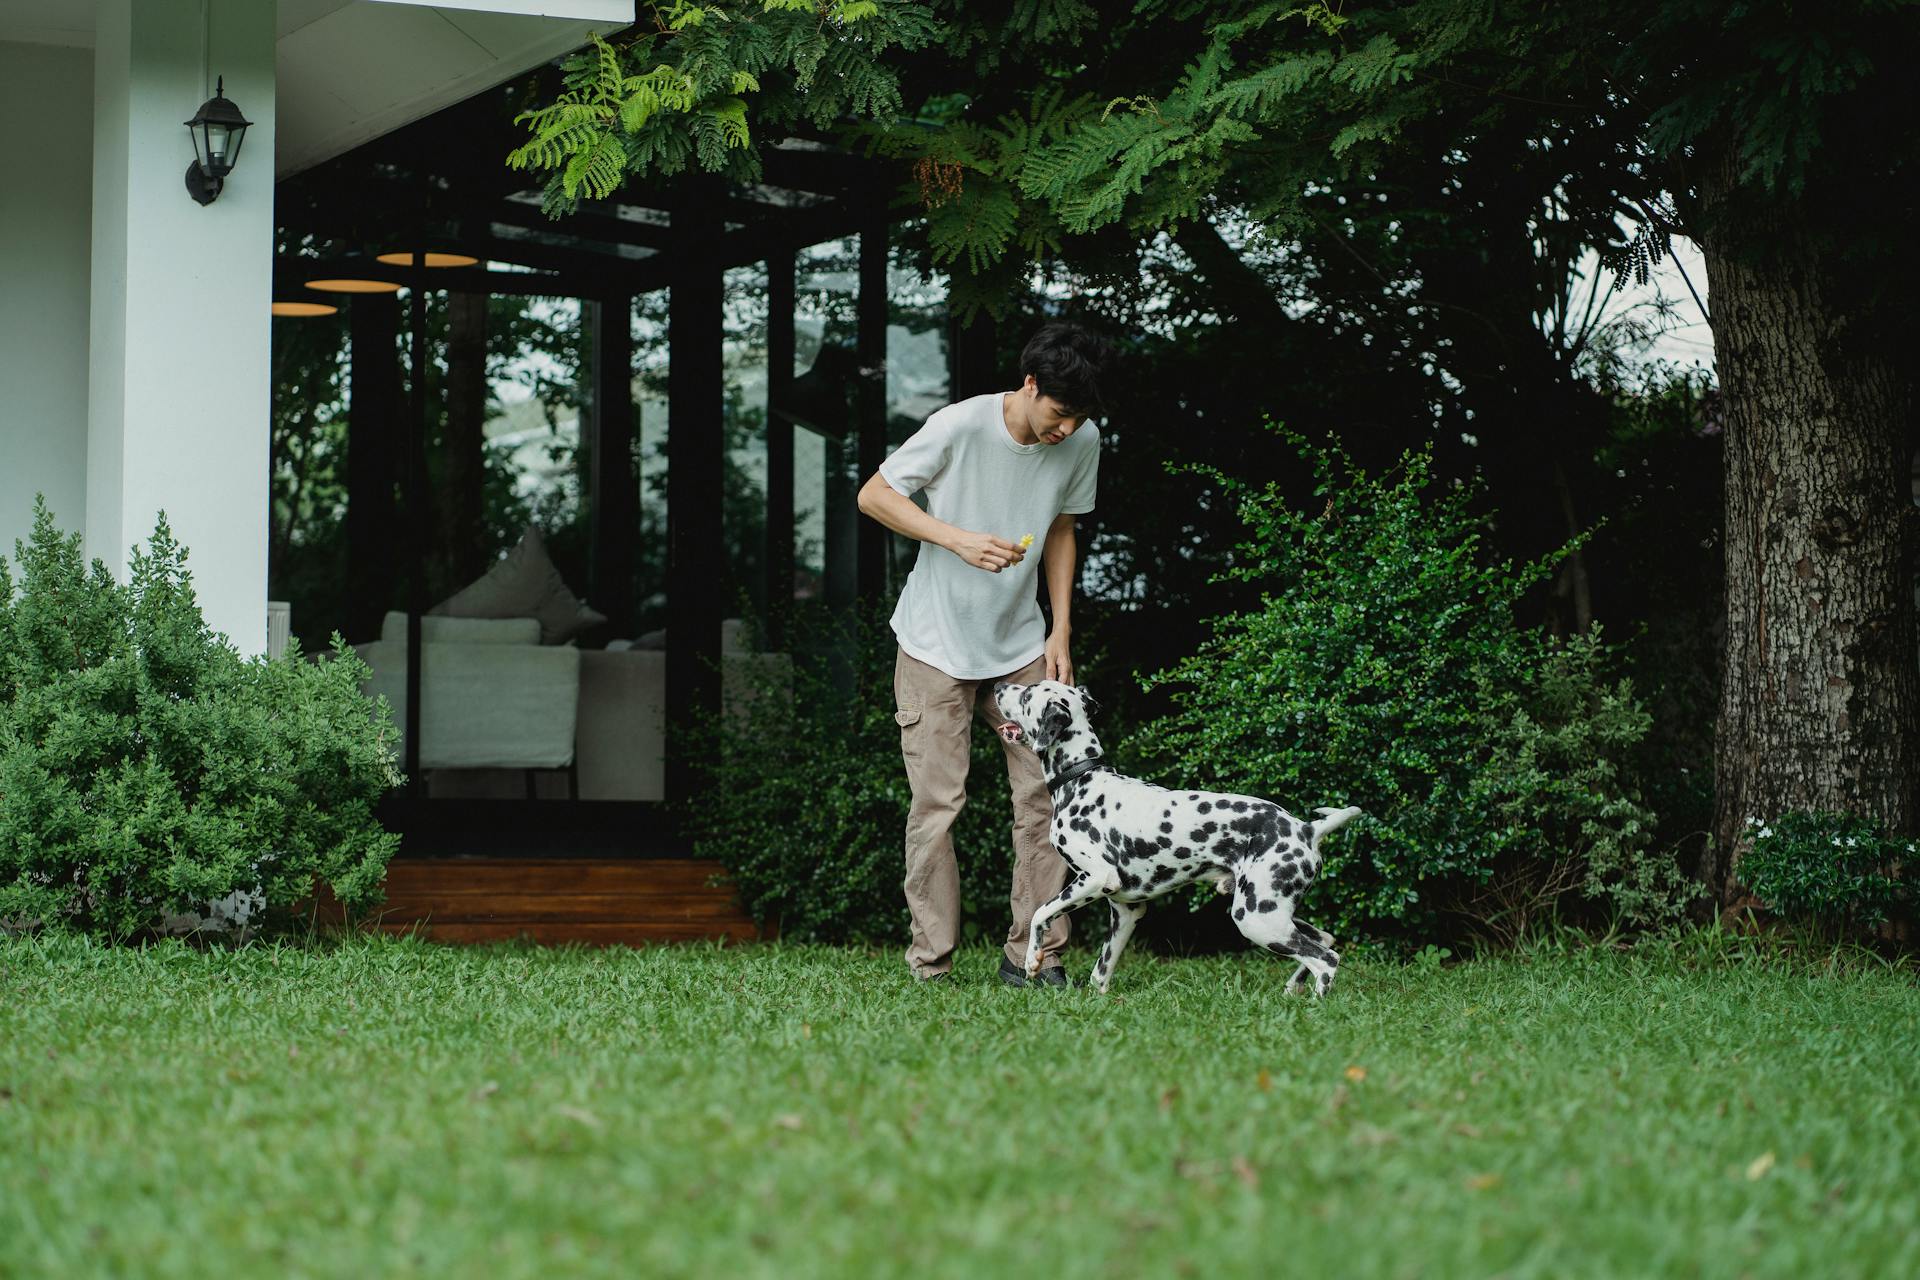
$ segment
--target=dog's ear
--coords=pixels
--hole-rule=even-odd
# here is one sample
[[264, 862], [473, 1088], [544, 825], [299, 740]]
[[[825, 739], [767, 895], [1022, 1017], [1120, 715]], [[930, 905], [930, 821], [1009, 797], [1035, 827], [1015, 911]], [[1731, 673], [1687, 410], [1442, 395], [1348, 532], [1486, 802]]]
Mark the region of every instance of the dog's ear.
[[1079, 696], [1085, 709], [1090, 714], [1096, 713], [1100, 709], [1098, 703], [1088, 689], [1084, 685], [1075, 686], [1075, 691]]
[[1072, 725], [1072, 715], [1070, 707], [1057, 698], [1049, 698], [1043, 708], [1039, 719], [1036, 745], [1045, 746], [1057, 741]]

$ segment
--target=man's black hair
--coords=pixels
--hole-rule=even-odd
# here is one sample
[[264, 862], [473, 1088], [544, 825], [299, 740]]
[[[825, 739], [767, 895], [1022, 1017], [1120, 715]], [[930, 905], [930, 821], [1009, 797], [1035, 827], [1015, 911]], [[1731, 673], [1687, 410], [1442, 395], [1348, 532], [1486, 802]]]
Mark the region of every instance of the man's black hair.
[[1068, 411], [1083, 415], [1104, 414], [1101, 382], [1113, 348], [1106, 339], [1070, 322], [1056, 321], [1046, 324], [1029, 339], [1021, 354], [1021, 376], [1033, 375], [1040, 395], [1050, 396]]

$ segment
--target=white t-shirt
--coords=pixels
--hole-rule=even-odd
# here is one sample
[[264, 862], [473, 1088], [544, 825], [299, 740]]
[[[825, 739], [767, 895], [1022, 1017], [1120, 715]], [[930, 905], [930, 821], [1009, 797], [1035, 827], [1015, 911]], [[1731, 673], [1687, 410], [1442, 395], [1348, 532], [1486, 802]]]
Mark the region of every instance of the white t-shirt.
[[881, 465], [880, 474], [895, 490], [909, 497], [924, 489], [930, 515], [963, 529], [991, 534], [1015, 544], [1028, 532], [1036, 539], [1022, 563], [997, 573], [971, 566], [946, 548], [923, 541], [890, 623], [902, 649], [911, 656], [961, 680], [1011, 675], [1045, 651], [1045, 623], [1037, 598], [1042, 546], [1056, 516], [1091, 512], [1095, 500], [1099, 451], [1099, 430], [1089, 421], [1058, 445], [1015, 443], [1002, 418], [1003, 393], [988, 393], [940, 409]]

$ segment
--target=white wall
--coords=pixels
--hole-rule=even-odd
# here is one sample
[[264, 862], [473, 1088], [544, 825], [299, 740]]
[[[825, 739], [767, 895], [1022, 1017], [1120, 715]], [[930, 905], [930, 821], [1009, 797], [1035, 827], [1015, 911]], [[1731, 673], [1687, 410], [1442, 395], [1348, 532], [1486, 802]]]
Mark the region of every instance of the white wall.
[[[210, 22], [203, 28], [203, 0], [99, 0], [95, 28], [91, 303], [86, 520], [86, 554], [102, 558], [124, 581], [130, 544], [146, 542], [162, 509], [190, 557], [188, 565], [205, 619], [248, 654], [265, 651], [275, 88], [274, 7], [249, 0], [209, 0]], [[253, 123], [222, 195], [205, 208], [191, 200], [184, 183], [194, 149], [183, 125], [208, 94], [203, 47], [210, 49], [211, 74], [224, 77], [227, 95]]]
[[[89, 50], [0, 42], [0, 120], [13, 122], [16, 142], [27, 128], [33, 140], [30, 157], [17, 152], [0, 175], [0, 554], [13, 561], [14, 541], [28, 536], [35, 492], [44, 492], [63, 531], [78, 531], [85, 523], [88, 362], [93, 58]], [[43, 111], [49, 102], [61, 108], [56, 114]]]

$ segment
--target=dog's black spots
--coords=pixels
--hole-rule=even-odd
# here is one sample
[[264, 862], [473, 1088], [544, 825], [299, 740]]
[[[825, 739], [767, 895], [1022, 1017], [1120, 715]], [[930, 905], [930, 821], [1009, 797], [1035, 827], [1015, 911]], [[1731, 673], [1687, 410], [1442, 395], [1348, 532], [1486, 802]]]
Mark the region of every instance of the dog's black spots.
[[1210, 813], [1213, 807], [1211, 802], [1203, 801], [1197, 805], [1197, 813], [1204, 815]]
[[1263, 914], [1271, 913], [1278, 909], [1278, 901], [1269, 899], [1263, 899], [1258, 902], [1256, 910]]
[[1284, 880], [1287, 878], [1287, 873], [1277, 866], [1273, 868], [1271, 879], [1273, 887], [1276, 891], [1280, 890]]
[[1246, 913], [1244, 907], [1236, 907], [1233, 913], [1234, 918], [1237, 920], [1244, 919]]
[[1271, 810], [1253, 809], [1245, 819], [1250, 825], [1250, 829], [1269, 841], [1276, 844], [1291, 840], [1293, 836], [1291, 825], [1285, 818]]
[[1157, 841], [1158, 847], [1163, 849], [1171, 847], [1173, 842], [1170, 836], [1166, 835], [1161, 835]]
[[1169, 821], [1163, 821], [1160, 825], [1160, 831], [1164, 833], [1170, 833], [1173, 829], [1173, 824]]
[[1123, 870], [1120, 875], [1121, 886], [1125, 890], [1133, 890], [1140, 887], [1141, 881], [1139, 877]]
[[1231, 806], [1232, 810], [1237, 813], [1243, 813], [1247, 811], [1249, 807], [1248, 803], [1244, 801], [1234, 801]]
[[1149, 882], [1153, 887], [1163, 885], [1172, 880], [1177, 873], [1176, 869], [1170, 865], [1163, 864], [1155, 868]]

